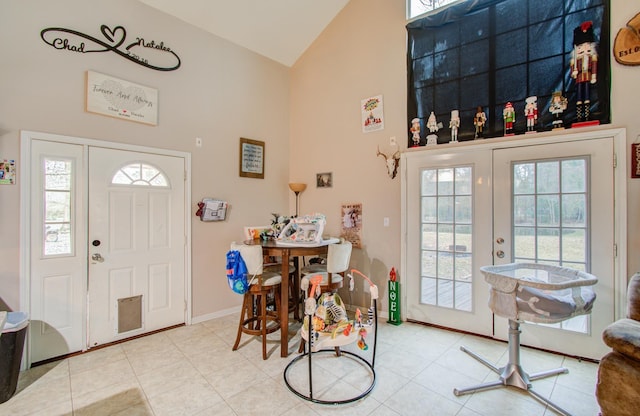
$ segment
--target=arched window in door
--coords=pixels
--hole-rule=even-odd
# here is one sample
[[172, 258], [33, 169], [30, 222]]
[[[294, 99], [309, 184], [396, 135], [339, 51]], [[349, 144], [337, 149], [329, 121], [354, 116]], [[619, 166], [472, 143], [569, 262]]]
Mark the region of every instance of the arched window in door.
[[111, 183], [115, 185], [122, 185], [145, 186], [170, 188], [169, 181], [165, 174], [155, 167], [149, 164], [140, 162], [133, 162], [119, 169], [112, 177]]

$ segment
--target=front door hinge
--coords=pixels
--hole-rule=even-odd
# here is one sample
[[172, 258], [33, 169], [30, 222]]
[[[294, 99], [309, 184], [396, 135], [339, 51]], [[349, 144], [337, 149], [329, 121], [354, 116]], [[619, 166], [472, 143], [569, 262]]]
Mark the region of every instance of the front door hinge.
[[613, 155], [613, 167], [614, 169], [617, 168], [617, 155], [615, 152]]
[[617, 245], [618, 244], [614, 243], [613, 248], [613, 254], [614, 258], [617, 258], [618, 256], [618, 250]]

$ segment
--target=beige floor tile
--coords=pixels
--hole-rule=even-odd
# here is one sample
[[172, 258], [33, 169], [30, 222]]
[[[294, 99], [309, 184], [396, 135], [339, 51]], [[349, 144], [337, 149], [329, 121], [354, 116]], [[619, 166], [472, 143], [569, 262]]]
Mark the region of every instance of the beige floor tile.
[[[237, 315], [218, 318], [187, 327], [180, 327], [34, 368], [20, 374], [18, 391], [12, 399], [0, 406], [0, 414], [23, 416], [92, 415], [140, 416], [189, 415], [203, 416], [284, 415], [288, 416], [351, 415], [395, 416], [400, 415], [476, 416], [556, 416], [554, 412], [522, 390], [505, 388], [456, 397], [452, 389], [497, 379], [497, 375], [458, 348], [462, 344], [500, 366], [508, 360], [507, 343], [409, 323], [398, 326], [381, 323], [376, 358], [376, 383], [370, 395], [356, 402], [338, 406], [319, 405], [303, 400], [288, 390], [283, 377], [284, 368], [297, 356], [299, 322], [288, 327], [290, 357], [280, 358], [279, 331], [269, 336], [269, 359], [262, 360], [260, 338], [244, 337], [241, 350], [231, 351], [237, 328]], [[523, 347], [521, 357], [524, 370], [532, 373], [565, 365], [570, 373], [534, 381], [534, 390], [576, 415], [596, 416], [599, 410], [594, 393], [598, 365]], [[341, 399], [360, 392], [369, 382], [359, 375], [360, 363], [327, 352], [314, 358], [315, 396]], [[290, 375], [296, 383], [308, 383], [306, 361], [302, 359], [301, 366]], [[363, 352], [353, 345], [342, 348], [368, 358], [372, 358], [373, 348], [369, 337], [370, 349]]]
[[116, 414], [131, 408], [143, 405], [146, 401], [144, 394], [136, 381], [127, 381], [119, 384], [113, 384], [98, 390], [91, 391], [82, 395], [75, 395], [73, 398], [73, 406], [74, 416], [99, 416]]
[[81, 372], [118, 361], [127, 359], [121, 344], [117, 344], [105, 348], [101, 348], [87, 353], [75, 356], [68, 359], [69, 363], [69, 370], [72, 374]]
[[190, 381], [205, 381], [200, 374], [187, 358], [182, 358], [169, 365], [158, 368], [136, 377], [139, 382], [147, 397], [153, 397], [161, 394], [170, 393]]
[[177, 388], [172, 391], [157, 395], [149, 398], [149, 402], [153, 410], [155, 416], [170, 416], [193, 415], [208, 409], [217, 404], [223, 402], [222, 397], [205, 381], [197, 380], [188, 382]]
[[267, 381], [251, 386], [237, 394], [225, 400], [238, 416], [259, 415], [280, 415], [290, 410], [300, 404], [299, 400], [290, 392], [282, 387], [280, 383], [274, 380]]
[[239, 362], [221, 367], [217, 370], [205, 376], [206, 379], [224, 399], [231, 397], [248, 388], [254, 385], [270, 381], [270, 377], [249, 361], [245, 360]]
[[120, 360], [93, 368], [95, 369], [70, 374], [71, 382], [71, 391], [74, 398], [115, 384], [119, 384], [127, 380], [135, 380], [135, 376], [128, 359], [122, 359]]

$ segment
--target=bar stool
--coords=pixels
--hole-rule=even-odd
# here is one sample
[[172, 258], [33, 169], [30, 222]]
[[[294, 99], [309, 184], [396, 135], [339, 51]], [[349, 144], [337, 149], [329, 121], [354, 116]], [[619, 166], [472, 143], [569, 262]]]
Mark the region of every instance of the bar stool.
[[[237, 350], [243, 333], [254, 336], [261, 336], [263, 361], [267, 359], [266, 344], [266, 336], [280, 329], [280, 323], [278, 309], [280, 302], [280, 286], [282, 279], [279, 273], [263, 271], [263, 262], [262, 247], [258, 245], [252, 246], [233, 242], [230, 249], [239, 251], [247, 267], [250, 284], [249, 289], [244, 295], [237, 335], [232, 351]], [[267, 310], [267, 298], [270, 293], [274, 293], [275, 301], [274, 310]]]

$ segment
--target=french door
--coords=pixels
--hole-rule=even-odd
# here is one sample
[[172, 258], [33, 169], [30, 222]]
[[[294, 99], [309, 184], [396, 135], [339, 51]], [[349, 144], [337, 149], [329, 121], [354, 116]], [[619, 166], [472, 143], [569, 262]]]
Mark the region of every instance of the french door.
[[614, 165], [616, 140], [609, 134], [593, 134], [589, 137], [570, 136], [564, 143], [552, 138], [513, 142], [489, 141], [458, 147], [455, 152], [437, 149], [405, 155], [404, 200], [406, 242], [403, 247], [406, 288], [406, 318], [502, 339], [507, 339], [507, 321], [492, 314], [487, 304], [488, 287], [478, 268], [483, 265], [525, 261], [560, 265], [585, 270], [600, 278], [596, 286], [597, 298], [592, 315], [575, 318], [556, 325], [523, 324], [522, 344], [584, 357], [599, 358], [607, 351], [600, 338], [603, 328], [615, 319], [615, 293], [623, 284], [616, 282], [616, 276], [625, 275], [616, 256], [617, 229], [614, 201], [620, 197]]

